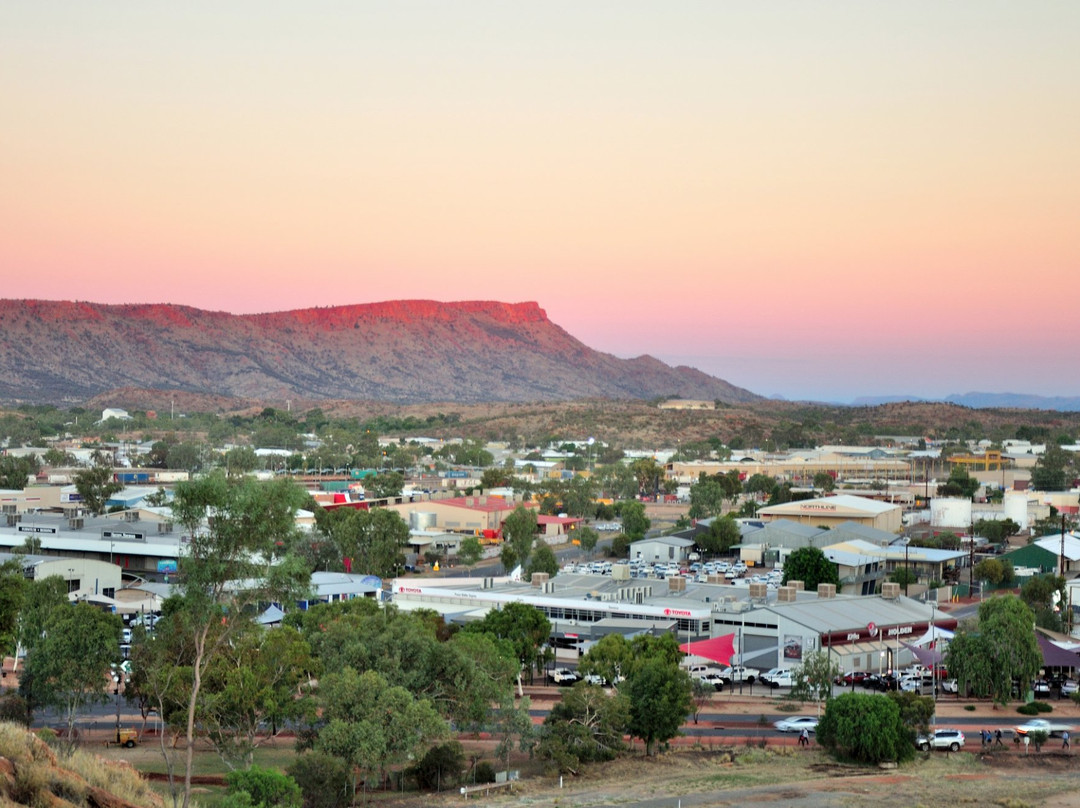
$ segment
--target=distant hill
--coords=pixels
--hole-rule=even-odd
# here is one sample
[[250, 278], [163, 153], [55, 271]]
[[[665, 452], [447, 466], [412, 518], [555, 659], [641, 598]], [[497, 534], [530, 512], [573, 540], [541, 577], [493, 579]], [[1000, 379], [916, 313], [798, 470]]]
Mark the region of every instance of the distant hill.
[[593, 350], [550, 321], [537, 303], [399, 301], [239, 316], [173, 305], [113, 305], [33, 300], [0, 300], [0, 402], [79, 402], [116, 388], [151, 388], [265, 400], [294, 396], [307, 399], [362, 399], [400, 403], [565, 401], [585, 398], [638, 399], [669, 397], [715, 400], [733, 404], [761, 400], [755, 394], [689, 367], [671, 367], [648, 355], [626, 360]]
[[[982, 409], [1026, 409], [1071, 412], [1080, 411], [1080, 397], [1048, 397], [1028, 394], [971, 392], [963, 394], [952, 394], [940, 401], [971, 408]], [[903, 402], [928, 402], [933, 400], [915, 396], [894, 395], [890, 396], [862, 396], [851, 401], [852, 406], [876, 406], [884, 404]]]

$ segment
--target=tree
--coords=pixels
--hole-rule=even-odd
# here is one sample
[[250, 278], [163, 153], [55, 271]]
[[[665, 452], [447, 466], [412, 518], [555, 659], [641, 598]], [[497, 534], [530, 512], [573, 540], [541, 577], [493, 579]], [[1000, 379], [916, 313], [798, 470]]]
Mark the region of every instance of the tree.
[[663, 467], [653, 458], [641, 458], [636, 460], [630, 465], [637, 483], [637, 495], [652, 496], [659, 490], [660, 481], [663, 476]]
[[518, 602], [504, 603], [501, 608], [487, 612], [483, 620], [467, 624], [464, 631], [491, 635], [493, 639], [509, 642], [519, 665], [518, 681], [519, 695], [522, 695], [520, 670], [528, 671], [531, 679], [532, 672], [539, 657], [540, 646], [547, 643], [551, 634], [551, 623], [542, 611], [531, 605]]
[[[327, 675], [320, 681], [319, 692], [326, 723], [319, 732], [316, 742], [317, 750], [336, 756], [365, 776], [365, 784], [371, 774], [381, 774], [389, 767], [399, 764], [412, 757], [421, 757], [430, 745], [443, 739], [450, 730], [427, 700], [417, 699], [403, 687], [390, 685], [382, 675], [372, 670], [361, 674], [348, 667], [341, 672]], [[356, 791], [356, 774], [353, 774], [352, 793]]]
[[25, 598], [26, 580], [21, 566], [16, 559], [11, 559], [0, 564], [0, 656], [15, 652], [18, 621], [18, 616]]
[[17, 457], [10, 455], [2, 455], [0, 459], [0, 489], [4, 489], [21, 491], [26, 488], [29, 481], [39, 470], [39, 465], [35, 456]]
[[66, 604], [53, 608], [46, 621], [44, 634], [28, 658], [20, 684], [33, 694], [32, 702], [53, 706], [64, 716], [68, 740], [74, 746], [74, 725], [79, 712], [89, 704], [103, 702], [108, 698], [104, 686], [109, 676], [111, 665], [119, 662], [120, 618], [84, 603], [71, 606]]
[[713, 516], [719, 516], [722, 512], [723, 503], [729, 494], [726, 488], [716, 476], [710, 476], [702, 472], [697, 482], [690, 486], [690, 503], [689, 516], [692, 520]]
[[997, 585], [1003, 580], [1004, 574], [1004, 570], [1001, 560], [992, 558], [982, 560], [976, 564], [973, 571], [976, 578], [992, 585]]
[[973, 498], [980, 485], [979, 481], [971, 476], [963, 465], [954, 465], [951, 470], [949, 478], [945, 483], [939, 486], [937, 492], [939, 496], [969, 499]]
[[840, 666], [827, 651], [817, 650], [805, 654], [802, 663], [795, 668], [792, 678], [794, 683], [788, 696], [795, 700], [822, 702], [831, 696], [833, 682], [842, 671]]
[[760, 473], [756, 473], [749, 477], [745, 484], [744, 489], [747, 494], [763, 494], [767, 497], [771, 496], [777, 487], [777, 483], [774, 477]]
[[332, 543], [339, 554], [339, 559], [350, 559], [349, 565], [353, 571], [385, 577], [393, 576], [404, 562], [403, 552], [409, 537], [408, 525], [396, 511], [380, 508], [369, 510], [339, 508], [331, 510], [321, 509], [316, 510], [316, 524], [320, 533]]
[[1009, 537], [1015, 535], [1020, 532], [1020, 526], [1013, 520], [1007, 518], [999, 520], [979, 520], [974, 523], [973, 528], [975, 535], [982, 536], [992, 543], [999, 544], [1003, 542]]
[[907, 567], [903, 567], [897, 566], [889, 576], [889, 580], [900, 585], [906, 592], [909, 585], [917, 583], [917, 575], [914, 571]]
[[930, 731], [930, 723], [936, 708], [934, 698], [930, 696], [922, 696], [910, 691], [889, 691], [886, 696], [896, 703], [900, 711], [901, 721], [915, 737], [919, 735], [928, 736]]
[[715, 693], [716, 689], [713, 684], [698, 677], [691, 678], [691, 694], [694, 706], [693, 715], [694, 724], [698, 724], [700, 712], [711, 703], [712, 697]]
[[[56, 608], [68, 607], [67, 590], [67, 582], [58, 574], [35, 580], [25, 585], [21, 609], [18, 614], [16, 633], [16, 643], [30, 656], [45, 636], [47, 624]], [[31, 701], [31, 709], [35, 706]]]
[[1014, 678], [1020, 681], [1022, 691], [1026, 691], [1042, 665], [1042, 656], [1033, 629], [1035, 621], [1033, 612], [1021, 599], [1013, 595], [1003, 595], [984, 601], [979, 608], [978, 634], [959, 630], [949, 645], [946, 658], [947, 667], [961, 685], [974, 688], [977, 695], [989, 695], [999, 704], [1006, 704], [1010, 696]]
[[813, 478], [813, 485], [815, 489], [819, 489], [827, 492], [832, 492], [835, 488], [835, 477], [831, 474], [825, 471], [821, 471], [816, 473]]
[[478, 538], [474, 536], [469, 536], [462, 539], [457, 554], [458, 561], [466, 566], [470, 566], [476, 563], [483, 555], [483, 549]]
[[180, 556], [180, 605], [191, 640], [191, 681], [186, 697], [183, 806], [189, 808], [198, 710], [201, 703], [203, 681], [210, 664], [251, 616], [255, 604], [262, 602], [289, 602], [300, 598], [310, 583], [310, 573], [299, 559], [289, 557], [273, 562], [281, 548], [291, 547], [297, 531], [294, 513], [308, 501], [306, 493], [288, 480], [260, 483], [246, 477], [233, 482], [218, 472], [176, 486], [172, 513], [191, 537], [185, 555]]
[[903, 761], [915, 755], [911, 737], [904, 725], [899, 706], [895, 701], [877, 695], [848, 692], [830, 700], [816, 729], [817, 742], [839, 759], [874, 765], [888, 761]]
[[229, 476], [242, 475], [255, 470], [259, 465], [259, 459], [254, 450], [251, 446], [239, 446], [231, 449], [226, 452], [223, 459], [226, 471]]
[[402, 473], [395, 471], [381, 472], [373, 477], [367, 478], [365, 492], [368, 497], [378, 499], [399, 496], [403, 490], [405, 477]]
[[633, 672], [625, 689], [629, 703], [628, 733], [644, 742], [647, 756], [651, 756], [659, 743], [664, 743], [679, 734], [679, 730], [692, 706], [690, 676], [675, 663], [655, 655], [645, 660], [637, 670]]
[[728, 515], [721, 517], [714, 517], [708, 531], [699, 535], [698, 542], [706, 552], [719, 555], [728, 553], [733, 546], [741, 541], [741, 532], [738, 524], [732, 516]]
[[626, 697], [618, 693], [610, 695], [597, 686], [581, 680], [552, 708], [544, 722], [537, 751], [540, 758], [548, 762], [559, 771], [575, 773], [583, 763], [611, 761], [626, 748], [623, 739], [629, 719], [629, 705]]
[[587, 557], [591, 557], [599, 541], [599, 534], [595, 529], [588, 527], [583, 527], [578, 530], [576, 534], [580, 548], [583, 550]]
[[296, 696], [318, 671], [307, 642], [295, 628], [285, 626], [269, 632], [256, 625], [248, 625], [238, 632], [207, 669], [205, 680], [207, 695], [198, 709], [199, 724], [226, 764], [252, 766], [254, 752], [265, 739], [275, 737], [288, 720], [299, 718], [306, 710], [310, 700]]
[[1071, 471], [1071, 464], [1072, 460], [1069, 454], [1059, 446], [1050, 444], [1036, 462], [1031, 471], [1030, 485], [1033, 489], [1039, 491], [1061, 491], [1067, 487], [1067, 470]]
[[112, 467], [99, 462], [88, 469], [77, 472], [74, 477], [74, 484], [83, 504], [92, 515], [99, 516], [106, 510], [108, 500], [123, 488], [122, 484], [114, 480]]
[[519, 505], [504, 521], [502, 530], [504, 539], [513, 549], [517, 563], [526, 566], [530, 555], [537, 532], [538, 524], [536, 510]]
[[1054, 631], [1061, 631], [1063, 627], [1058, 604], [1067, 602], [1064, 579], [1051, 575], [1033, 577], [1024, 583], [1021, 589], [1020, 597], [1034, 613], [1036, 625]]
[[635, 501], [628, 501], [621, 504], [621, 511], [623, 532], [630, 542], [636, 541], [644, 538], [651, 525], [651, 521], [645, 514], [645, 508], [643, 503]]
[[784, 569], [783, 586], [794, 579], [803, 581], [805, 589], [811, 591], [816, 591], [819, 584], [824, 583], [839, 585], [839, 577], [836, 565], [829, 561], [820, 549], [813, 547], [803, 547], [792, 552], [784, 563]]
[[555, 576], [559, 571], [559, 563], [551, 547], [541, 539], [532, 553], [525, 570], [525, 579], [531, 581], [534, 573], [546, 573], [550, 576]]

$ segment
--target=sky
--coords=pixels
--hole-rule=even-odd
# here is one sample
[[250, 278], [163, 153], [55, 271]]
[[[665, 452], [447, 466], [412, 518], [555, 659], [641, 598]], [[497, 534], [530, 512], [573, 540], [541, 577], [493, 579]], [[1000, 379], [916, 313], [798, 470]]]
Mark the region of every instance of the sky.
[[1080, 333], [1080, 2], [966, 0], [892, 3], [780, 1], [368, 2], [0, 2], [0, 297], [177, 304], [242, 313], [406, 299], [537, 301], [552, 321], [591, 347], [625, 357], [646, 354], [692, 366], [764, 395], [835, 401], [888, 393], [935, 397], [974, 390], [1080, 396], [1076, 351]]

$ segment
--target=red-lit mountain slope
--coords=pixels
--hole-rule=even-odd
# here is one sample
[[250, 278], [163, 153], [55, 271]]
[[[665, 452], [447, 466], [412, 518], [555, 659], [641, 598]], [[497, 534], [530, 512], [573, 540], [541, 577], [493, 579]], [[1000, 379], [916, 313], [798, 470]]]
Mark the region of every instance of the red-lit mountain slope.
[[413, 402], [557, 401], [585, 398], [640, 399], [669, 396], [739, 403], [758, 400], [754, 394], [688, 367], [673, 368], [647, 355], [627, 360], [592, 350], [551, 322], [536, 303], [400, 301], [242, 316], [171, 305], [110, 305], [32, 300], [0, 300], [0, 401], [75, 402], [118, 387], [172, 389], [266, 400], [285, 396]]

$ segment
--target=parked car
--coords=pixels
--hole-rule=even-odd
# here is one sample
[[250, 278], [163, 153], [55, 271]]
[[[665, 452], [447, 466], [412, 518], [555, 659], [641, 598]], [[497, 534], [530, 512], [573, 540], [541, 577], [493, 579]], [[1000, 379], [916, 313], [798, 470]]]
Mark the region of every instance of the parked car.
[[807, 716], [799, 716], [779, 720], [774, 723], [774, 727], [781, 732], [800, 732], [804, 729], [811, 733], [815, 732], [819, 721], [818, 718]]
[[1049, 695], [1051, 692], [1051, 684], [1045, 679], [1035, 680], [1033, 687], [1033, 691], [1035, 695]]
[[1080, 691], [1080, 685], [1074, 680], [1067, 679], [1062, 682], [1060, 691], [1062, 696], [1070, 696]]
[[767, 684], [774, 689], [781, 687], [792, 687], [795, 683], [792, 669], [782, 669], [768, 679]]
[[941, 682], [940, 685], [942, 691], [948, 693], [958, 693], [958, 683], [956, 679], [950, 679]]
[[724, 688], [725, 681], [718, 671], [700, 673], [697, 677], [699, 680], [713, 686], [716, 691], [720, 691]]
[[852, 671], [845, 674], [841, 674], [836, 678], [835, 683], [845, 685], [860, 684], [864, 682], [866, 678], [873, 675], [865, 671]]
[[565, 668], [555, 668], [549, 672], [548, 676], [556, 685], [572, 685], [578, 681], [580, 677], [575, 671]]
[[583, 678], [588, 683], [596, 686], [605, 687], [607, 683], [603, 677], [597, 674], [585, 674]]
[[954, 752], [958, 751], [964, 746], [965, 740], [963, 732], [959, 730], [942, 728], [936, 730], [929, 736], [917, 736], [916, 741], [916, 747], [924, 751], [932, 749], [947, 749]]
[[742, 666], [729, 666], [722, 669], [720, 673], [726, 684], [741, 682], [752, 683], [762, 675], [759, 670]]

